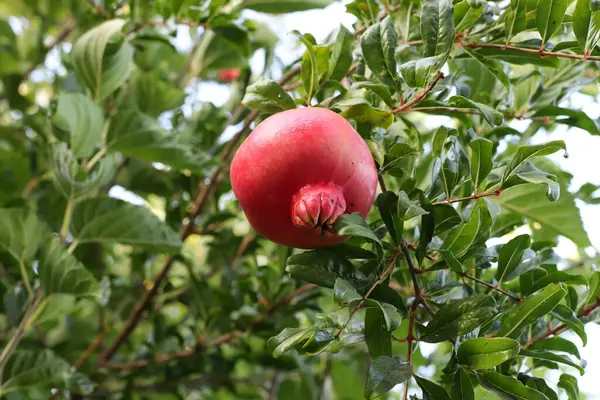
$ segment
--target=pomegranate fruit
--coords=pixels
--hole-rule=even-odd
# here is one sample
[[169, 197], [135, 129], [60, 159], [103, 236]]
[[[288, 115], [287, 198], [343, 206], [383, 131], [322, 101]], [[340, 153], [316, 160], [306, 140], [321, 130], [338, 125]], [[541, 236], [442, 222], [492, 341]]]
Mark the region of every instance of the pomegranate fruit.
[[241, 74], [241, 72], [239, 68], [230, 68], [228, 69], [224, 69], [219, 71], [218, 74], [219, 79], [223, 82], [232, 82], [238, 80]]
[[310, 107], [284, 111], [268, 117], [257, 126], [239, 148], [232, 160], [230, 175], [233, 191], [251, 225], [259, 234], [276, 243], [297, 248], [315, 248], [328, 246], [344, 241], [344, 237], [334, 236], [332, 226], [342, 214], [360, 212], [365, 219], [373, 203], [377, 186], [377, 170], [369, 148], [349, 122], [334, 112], [327, 109]]

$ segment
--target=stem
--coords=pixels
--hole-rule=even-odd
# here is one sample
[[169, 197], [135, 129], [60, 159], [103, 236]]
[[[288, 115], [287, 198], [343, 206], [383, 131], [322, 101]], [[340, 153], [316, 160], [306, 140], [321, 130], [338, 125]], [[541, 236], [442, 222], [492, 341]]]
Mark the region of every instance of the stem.
[[464, 273], [460, 275], [471, 280], [481, 285], [485, 286], [502, 294], [512, 299], [517, 302], [521, 302], [522, 300], [520, 297], [513, 295], [506, 291], [505, 291], [497, 286], [493, 285], [489, 283], [472, 276], [469, 275], [465, 273]]
[[401, 242], [401, 248], [407, 262], [409, 269], [410, 274], [412, 279], [415, 293], [415, 301], [417, 304], [422, 304], [428, 312], [429, 314], [434, 315], [434, 313], [430, 306], [427, 303], [422, 293], [418, 279], [417, 274], [420, 272], [416, 269], [412, 260], [410, 250], [408, 244], [404, 238]]
[[479, 194], [474, 194], [470, 196], [459, 198], [453, 199], [449, 199], [437, 202], [432, 203], [433, 205], [448, 204], [466, 201], [471, 200], [475, 200], [480, 199], [485, 197], [496, 196], [500, 196], [503, 192], [502, 188], [492, 192], [487, 192]]
[[90, 173], [89, 172], [102, 158], [107, 152], [108, 148], [105, 146], [96, 153], [89, 161], [84, 168], [86, 173]]
[[32, 298], [34, 294], [31, 286], [26, 268], [26, 267], [23, 261], [22, 260], [19, 262], [19, 266], [23, 281], [25, 287], [28, 293], [28, 297], [31, 299]]
[[1, 374], [7, 362], [23, 337], [30, 322], [33, 316], [37, 314], [38, 308], [42, 299], [42, 291], [37, 291], [31, 301], [19, 325], [0, 355], [0, 374]]
[[435, 78], [432, 82], [423, 92], [419, 94], [414, 98], [393, 110], [391, 113], [396, 114], [409, 111], [412, 107], [412, 106], [416, 104], [425, 98], [434, 88], [440, 80], [444, 78], [443, 72], [438, 71]]
[[74, 240], [70, 245], [67, 250], [68, 253], [71, 254], [72, 254], [77, 246], [78, 246], [79, 242], [78, 240]]
[[525, 53], [538, 55], [542, 58], [553, 57], [582, 60], [596, 61], [600, 61], [600, 57], [598, 56], [584, 55], [572, 54], [561, 52], [546, 51], [539, 49], [534, 49], [524, 48], [516, 46], [486, 43], [469, 43], [459, 42], [455, 44], [464, 48], [478, 49], [483, 48], [492, 48], [504, 50], [511, 50]]
[[64, 244], [67, 234], [68, 236], [69, 227], [75, 202], [70, 198], [67, 203], [62, 223], [59, 235], [60, 244]]
[[[412, 363], [413, 351], [413, 342], [415, 338], [413, 334], [416, 315], [416, 310], [418, 306], [418, 300], [416, 299], [411, 305], [409, 313], [409, 321], [408, 334], [406, 339], [408, 347], [407, 350], [407, 363], [410, 364]], [[403, 396], [403, 400], [407, 400], [408, 396], [408, 391], [410, 382], [410, 378], [405, 382]]]

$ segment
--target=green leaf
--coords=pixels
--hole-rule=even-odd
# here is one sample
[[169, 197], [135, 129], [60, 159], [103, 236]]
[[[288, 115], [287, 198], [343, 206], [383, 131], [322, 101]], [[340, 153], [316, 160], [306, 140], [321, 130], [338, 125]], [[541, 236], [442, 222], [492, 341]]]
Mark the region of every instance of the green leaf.
[[272, 14], [282, 14], [313, 9], [317, 9], [324, 8], [334, 2], [332, 0], [243, 0], [238, 8], [252, 9], [250, 10]]
[[351, 119], [359, 123], [363, 123], [383, 128], [387, 128], [394, 122], [394, 114], [390, 111], [380, 109], [372, 107], [366, 104], [356, 104], [341, 113], [342, 116], [347, 119]]
[[418, 152], [406, 143], [395, 143], [385, 155], [384, 164], [380, 170], [384, 172], [388, 170], [393, 168], [401, 159], [405, 157], [414, 155], [418, 153]]
[[185, 98], [185, 92], [181, 89], [172, 85], [170, 82], [160, 79], [160, 75], [154, 72], [148, 73], [139, 73], [132, 77], [130, 85], [131, 95], [135, 103], [141, 111], [153, 117], [158, 118], [163, 112], [172, 110], [183, 105]]
[[570, 308], [564, 305], [560, 304], [552, 311], [551, 315], [566, 325], [575, 333], [580, 337], [584, 346], [587, 344], [587, 336], [583, 322], [578, 318]]
[[492, 223], [492, 219], [488, 209], [484, 202], [477, 202], [473, 208], [472, 208], [469, 221], [459, 225], [449, 232], [442, 245], [442, 248], [453, 253], [456, 258], [462, 258], [474, 244], [481, 239], [480, 235], [486, 236], [485, 231], [489, 237], [489, 233]]
[[580, 47], [584, 52], [584, 54], [590, 54], [600, 41], [600, 13], [597, 11], [592, 11], [590, 0], [578, 0], [572, 17], [573, 23], [573, 30]]
[[0, 249], [9, 254], [18, 262], [25, 262], [33, 259], [44, 237], [48, 232], [46, 227], [39, 221], [35, 214], [24, 209], [12, 208], [0, 208]]
[[61, 133], [56, 132], [58, 137], [63, 140], [70, 143], [70, 149], [76, 157], [81, 157], [85, 158], [90, 156], [96, 148], [100, 147], [102, 138], [103, 124], [103, 117], [102, 110], [91, 100], [88, 97], [78, 93], [60, 93], [56, 111], [52, 117], [52, 121], [54, 125]]
[[116, 90], [127, 80], [132, 64], [134, 48], [125, 40], [122, 30], [127, 21], [123, 19], [114, 19], [106, 21], [86, 32], [74, 43], [71, 55], [74, 68], [78, 76], [91, 91], [94, 99], [99, 100]]
[[56, 355], [53, 351], [45, 349], [39, 350], [17, 350], [8, 361], [2, 371], [0, 390], [0, 395], [5, 396], [9, 393], [17, 391], [26, 391], [36, 389], [41, 390], [45, 389], [49, 393], [51, 388], [67, 388], [86, 395], [91, 393], [94, 388], [93, 384], [87, 379], [73, 379], [81, 377], [73, 373], [71, 366], [68, 362]]
[[490, 321], [497, 313], [495, 300], [492, 297], [484, 295], [474, 295], [472, 297], [449, 303], [440, 308], [434, 315], [432, 320], [423, 329], [420, 336], [420, 340], [429, 343], [438, 343], [455, 337], [464, 335], [474, 330], [480, 326]]
[[296, 345], [300, 344], [304, 340], [306, 340], [309, 335], [313, 333], [312, 329], [294, 328], [285, 328], [278, 335], [269, 339], [267, 343], [267, 349], [272, 353], [275, 358], [279, 357], [289, 350], [293, 349]]
[[588, 305], [595, 303], [600, 296], [600, 271], [593, 271], [589, 281], [589, 287], [588, 294], [583, 306]]
[[551, 283], [557, 283], [561, 282], [566, 285], [576, 285], [587, 286], [588, 282], [586, 277], [582, 275], [571, 274], [567, 272], [563, 271], [556, 271], [551, 273], [537, 279], [534, 281], [532, 292], [534, 292], [546, 286]]
[[369, 307], [365, 313], [365, 323], [364, 336], [371, 358], [375, 359], [381, 356], [391, 356], [392, 352], [391, 339], [392, 333], [387, 326], [383, 311], [378, 307]]
[[351, 87], [351, 90], [366, 89], [373, 92], [383, 100], [389, 107], [394, 108], [395, 106], [392, 96], [388, 87], [384, 84], [378, 82], [364, 81], [360, 81], [358, 82], [354, 82]]
[[468, 1], [463, 0], [454, 4], [454, 22], [456, 26], [456, 32], [461, 32], [471, 27], [482, 15], [484, 10], [483, 3], [477, 1], [475, 5], [470, 5]]
[[526, 15], [525, 17], [527, 0], [511, 0], [510, 5], [505, 14], [506, 45], [508, 44], [513, 36], [525, 29], [527, 21], [526, 20]]
[[366, 223], [360, 213], [354, 213], [352, 214], [344, 214], [334, 223], [334, 230], [338, 236], [347, 236], [362, 237], [373, 241], [381, 246], [381, 243], [379, 239]]
[[494, 371], [487, 371], [485, 372], [479, 372], [478, 377], [480, 384], [485, 388], [497, 394], [502, 400], [549, 400], [544, 394], [534, 389], [527, 387], [515, 378], [508, 376], [506, 376]]
[[379, 212], [394, 243], [398, 244], [403, 234], [403, 227], [404, 221], [398, 211], [398, 196], [394, 193], [390, 191], [387, 191], [380, 194], [377, 198], [376, 202]]
[[560, 68], [560, 61], [558, 58], [550, 57], [544, 58], [536, 54], [525, 53], [521, 51], [499, 48], [484, 48], [474, 51], [478, 54], [487, 59], [496, 60], [518, 65], [534, 65], [552, 68]]
[[507, 94], [511, 94], [511, 86], [510, 79], [504, 71], [503, 66], [500, 62], [493, 59], [487, 58], [483, 56], [479, 53], [466, 48], [463, 48], [465, 52], [482, 67], [486, 70], [502, 84], [505, 89]]
[[542, 43], [545, 44], [556, 32], [561, 26], [567, 8], [570, 2], [566, 0], [539, 0], [536, 11], [536, 23], [538, 31], [542, 38]]
[[269, 79], [262, 78], [246, 88], [246, 93], [242, 101], [243, 104], [251, 108], [256, 109], [271, 114], [287, 110], [296, 108], [296, 104], [289, 94], [288, 95], [277, 82]]
[[448, 128], [444, 126], [440, 126], [436, 131], [433, 138], [432, 143], [432, 148], [431, 152], [432, 156], [437, 157], [441, 159], [444, 148], [444, 146], [449, 136], [458, 136], [458, 131], [452, 128]]
[[54, 150], [52, 161], [53, 181], [56, 188], [65, 198], [72, 200], [78, 200], [95, 195], [97, 190], [111, 181], [116, 171], [116, 167], [114, 157], [110, 156], [106, 156], [101, 159], [92, 170], [86, 173], [84, 168], [80, 166], [74, 156], [68, 149], [66, 144], [59, 144]]
[[493, 127], [497, 126], [502, 124], [504, 117], [502, 113], [489, 106], [471, 100], [465, 97], [461, 96], [454, 96], [449, 99], [449, 103], [455, 107], [464, 108], [473, 108], [479, 111], [487, 122]]
[[445, 389], [441, 386], [433, 382], [415, 375], [415, 379], [418, 385], [421, 389], [423, 394], [423, 400], [450, 400], [450, 397]]
[[558, 123], [585, 130], [593, 135], [600, 135], [600, 130], [596, 122], [591, 118], [582, 110], [576, 110], [550, 105], [538, 109], [533, 116], [541, 118], [548, 117], [555, 117], [552, 120]]
[[560, 378], [558, 383], [558, 387], [562, 388], [566, 392], [568, 396], [568, 400], [579, 400], [579, 392], [578, 383], [576, 378], [568, 374], [562, 374]]
[[433, 77], [433, 74], [440, 68], [440, 64], [442, 64], [447, 57], [446, 55], [438, 55], [440, 56], [428, 57], [413, 61], [409, 61], [400, 65], [400, 71], [408, 86], [412, 87], [423, 88], [429, 84]]
[[187, 169], [201, 174], [209, 161], [206, 155], [192, 146], [192, 140], [183, 136], [166, 132], [156, 120], [130, 107], [124, 107], [112, 118], [107, 137], [107, 147], [111, 150], [118, 151], [130, 157], [149, 162], [159, 162], [182, 170]]
[[407, 309], [403, 299], [401, 295], [395, 290], [388, 286], [382, 285], [377, 285], [370, 294], [370, 298], [389, 304], [395, 307], [401, 315], [406, 315]]
[[500, 282], [509, 281], [517, 277], [514, 273], [517, 268], [520, 264], [523, 258], [524, 253], [526, 249], [530, 248], [531, 244], [531, 239], [529, 235], [525, 234], [524, 235], [520, 235], [510, 240], [507, 244], [503, 245], [499, 253], [498, 264], [498, 269], [496, 275], [496, 279]]
[[524, 328], [534, 323], [540, 318], [551, 312], [567, 294], [567, 290], [560, 284], [550, 284], [538, 294], [528, 297], [521, 303], [515, 307], [508, 310], [504, 315], [502, 319], [502, 323], [497, 335], [513, 338], [518, 338]]
[[527, 386], [538, 391], [548, 397], [549, 400], [559, 400], [557, 394], [548, 385], [545, 380], [541, 378], [531, 377], [521, 373], [518, 374], [518, 379]]
[[328, 70], [325, 78], [337, 81], [342, 79], [348, 72], [352, 63], [353, 58], [352, 53], [355, 39], [351, 32], [347, 30], [341, 23], [340, 25], [331, 56], [329, 59]]
[[500, 338], [476, 338], [468, 339], [461, 344], [457, 352], [457, 361], [462, 365], [468, 368], [477, 370], [482, 369], [491, 369], [514, 357], [519, 354], [520, 346], [519, 342], [513, 339], [498, 337]]
[[471, 141], [468, 146], [472, 149], [471, 160], [471, 174], [474, 186], [476, 189], [487, 177], [493, 167], [492, 156], [493, 158], [493, 144], [490, 140], [479, 137]]
[[388, 16], [384, 20], [369, 27], [362, 35], [360, 39], [360, 44], [365, 62], [374, 75], [391, 88], [399, 90], [399, 79], [396, 67], [395, 51], [397, 44], [397, 36], [394, 28], [392, 19]]
[[561, 188], [556, 176], [540, 170], [534, 166], [531, 162], [526, 162], [515, 171], [514, 175], [505, 182], [502, 186], [506, 189], [513, 186], [525, 183], [531, 183], [548, 186], [546, 195], [549, 201], [557, 201], [560, 197]]
[[77, 204], [73, 213], [71, 225], [71, 231], [75, 241], [82, 243], [96, 242], [103, 243], [116, 243], [133, 245], [150, 250], [168, 253], [178, 253], [182, 244], [177, 234], [167, 225], [161, 221], [148, 209], [142, 206], [137, 206], [117, 199], [105, 197], [99, 197], [85, 200]]
[[462, 223], [463, 219], [455, 208], [448, 204], [439, 204], [433, 206], [433, 211], [435, 222], [435, 229], [434, 234], [439, 234], [444, 232]]
[[442, 249], [441, 248], [438, 252], [453, 272], [460, 274], [464, 273], [462, 264], [456, 258], [451, 251]]
[[571, 341], [558, 336], [554, 336], [535, 343], [528, 348], [531, 350], [537, 350], [558, 351], [567, 353], [575, 356], [580, 359], [581, 357], [580, 353], [577, 346]]
[[590, 243], [589, 239], [583, 227], [579, 213], [573, 197], [570, 193], [563, 193], [558, 201], [554, 202], [550, 202], [546, 197], [547, 193], [545, 188], [535, 184], [527, 184], [510, 188], [504, 191], [502, 195], [498, 197], [489, 197], [490, 201], [498, 203], [508, 210], [513, 211], [528, 218], [532, 222], [536, 222], [544, 228], [570, 239], [580, 247], [587, 247]]
[[398, 214], [405, 222], [413, 218], [427, 214], [429, 213], [417, 205], [417, 203], [410, 200], [408, 196], [405, 191], [400, 191], [398, 197]]
[[41, 245], [41, 252], [39, 260], [39, 275], [41, 286], [45, 295], [60, 294], [70, 294], [79, 297], [87, 297], [96, 299], [100, 299], [100, 285], [94, 275], [90, 272], [73, 256], [60, 246], [60, 244], [55, 238], [49, 238]]
[[579, 371], [582, 376], [585, 372], [581, 366], [577, 364], [565, 357], [553, 353], [549, 351], [543, 350], [536, 350], [522, 349], [519, 354], [519, 357], [525, 357], [557, 363], [567, 365], [575, 368]]
[[299, 31], [295, 30], [291, 32], [305, 45], [307, 49], [302, 58], [301, 69], [301, 74], [303, 85], [306, 91], [307, 102], [309, 102], [318, 89], [319, 83], [319, 72], [317, 55], [315, 51], [315, 46], [303, 35]]
[[336, 278], [334, 286], [334, 301], [339, 304], [348, 304], [353, 302], [362, 300], [363, 298], [349, 282], [341, 278]]
[[364, 275], [357, 270], [351, 262], [331, 252], [319, 250], [314, 250], [291, 256], [287, 259], [286, 266], [286, 270], [292, 277], [325, 287], [333, 288], [337, 278], [342, 278], [351, 282], [365, 279]]
[[472, 382], [467, 372], [463, 368], [459, 368], [455, 375], [453, 385], [451, 391], [451, 400], [475, 400], [475, 396], [474, 389]]
[[406, 364], [398, 357], [393, 358], [385, 355], [375, 359], [369, 368], [364, 390], [364, 395], [366, 399], [374, 399], [390, 391], [395, 386], [400, 383], [407, 381], [412, 376], [412, 369], [410, 364]]
[[[452, 48], [456, 35], [454, 20], [454, 10], [452, 0], [428, 0], [423, 3], [420, 22], [421, 35], [423, 39], [423, 57], [431, 57], [449, 53]], [[441, 59], [439, 66], [443, 65], [446, 59]]]

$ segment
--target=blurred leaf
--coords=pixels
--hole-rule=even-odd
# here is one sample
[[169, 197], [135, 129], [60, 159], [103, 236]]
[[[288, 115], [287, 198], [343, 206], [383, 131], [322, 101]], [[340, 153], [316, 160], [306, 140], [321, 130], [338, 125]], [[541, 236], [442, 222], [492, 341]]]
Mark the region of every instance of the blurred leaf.
[[345, 279], [351, 282], [365, 279], [364, 275], [359, 271], [347, 260], [333, 253], [321, 250], [313, 250], [289, 257], [286, 264], [286, 270], [292, 277], [325, 287], [333, 288], [337, 278]]
[[44, 295], [48, 296], [54, 294], [70, 294], [80, 297], [88, 297], [96, 299], [100, 298], [100, 287], [99, 283], [92, 273], [87, 270], [78, 260], [61, 247], [58, 241], [53, 238], [48, 238], [42, 246], [39, 262], [39, 274], [40, 282]]
[[133, 47], [123, 38], [122, 29], [127, 21], [123, 19], [114, 19], [106, 21], [86, 32], [75, 42], [71, 53], [74, 67], [78, 76], [92, 92], [94, 99], [100, 100], [120, 87], [128, 78], [133, 56]]
[[100, 147], [102, 138], [103, 124], [103, 119], [102, 110], [91, 100], [88, 97], [78, 93], [60, 93], [56, 111], [52, 117], [52, 121], [55, 126], [61, 133], [56, 132], [58, 138], [70, 143], [70, 149], [76, 157], [87, 157], [91, 155], [96, 148]]
[[267, 345], [268, 350], [273, 353], [273, 357], [277, 358], [293, 348], [305, 339], [313, 332], [309, 329], [295, 328], [286, 328], [276, 336], [269, 339]]
[[506, 10], [505, 14], [506, 36], [506, 44], [508, 44], [514, 35], [524, 30], [526, 26], [526, 15], [525, 17], [527, 0], [511, 0], [510, 7]]
[[428, 325], [423, 328], [419, 339], [424, 342], [431, 343], [437, 343], [445, 341], [455, 337], [464, 335], [472, 331], [485, 323], [489, 322], [497, 314], [496, 305], [494, 299], [485, 295], [475, 295], [468, 298], [449, 303], [443, 306], [437, 311]]
[[333, 2], [333, 0], [242, 0], [242, 1], [239, 7], [266, 13], [275, 14], [280, 14], [313, 9], [324, 8]]
[[463, 368], [459, 368], [455, 375], [453, 384], [451, 392], [451, 400], [475, 400], [474, 388], [470, 378], [467, 372]]
[[502, 124], [504, 117], [502, 113], [493, 108], [483, 104], [471, 100], [462, 96], [454, 96], [449, 99], [449, 103], [455, 107], [464, 108], [472, 108], [477, 110], [481, 113], [485, 120], [489, 123], [491, 127], [494, 127]]
[[523, 329], [535, 322], [540, 318], [549, 313], [555, 308], [566, 295], [567, 291], [563, 288], [561, 284], [551, 284], [537, 294], [529, 297], [515, 307], [508, 310], [504, 315], [502, 319], [502, 323], [497, 335], [513, 338], [517, 338], [522, 333]]
[[525, 53], [523, 52], [509, 49], [497, 48], [481, 48], [474, 52], [488, 59], [496, 60], [518, 65], [534, 65], [552, 68], [560, 68], [560, 63], [559, 59], [550, 57], [546, 58], [543, 58], [536, 54]]
[[597, 123], [587, 115], [584, 111], [578, 110], [573, 110], [566, 108], [554, 106], [546, 106], [536, 110], [534, 117], [538, 118], [551, 117], [552, 121], [585, 130], [593, 135], [600, 135], [600, 130]]
[[450, 397], [445, 389], [441, 386], [433, 382], [415, 375], [415, 379], [418, 385], [421, 389], [423, 394], [423, 400], [450, 400]]
[[519, 343], [515, 340], [507, 338], [473, 338], [465, 340], [459, 347], [457, 353], [457, 361], [462, 365], [468, 368], [477, 370], [484, 369], [491, 369], [514, 357], [519, 353], [520, 347]]
[[272, 114], [282, 111], [296, 108], [296, 105], [294, 101], [283, 89], [279, 84], [272, 80], [268, 79], [260, 79], [248, 87], [242, 103], [248, 107]]
[[392, 108], [395, 106], [389, 88], [384, 84], [378, 82], [364, 81], [361, 81], [352, 83], [351, 89], [365, 89], [369, 90], [374, 93], [382, 99], [385, 103], [387, 105]]
[[579, 400], [579, 390], [578, 383], [576, 378], [568, 374], [562, 374], [560, 378], [558, 383], [558, 387], [564, 389], [568, 396], [568, 400]]
[[366, 399], [374, 399], [390, 391], [395, 386], [400, 383], [407, 381], [411, 377], [412, 371], [411, 365], [403, 362], [398, 357], [394, 358], [383, 355], [374, 360], [369, 369], [364, 389], [364, 395]]
[[100, 197], [82, 201], [76, 206], [72, 216], [71, 229], [74, 239], [79, 243], [93, 242], [129, 244], [155, 251], [169, 253], [176, 253], [180, 250], [181, 242], [177, 234], [171, 228], [161, 221], [147, 208], [131, 204], [121, 200], [105, 197]]
[[140, 73], [132, 77], [133, 82], [130, 85], [131, 94], [135, 103], [141, 111], [153, 117], [157, 117], [162, 113], [176, 108], [184, 104], [185, 94], [183, 90], [173, 86], [169, 82], [161, 80], [159, 76], [155, 73]]
[[334, 300], [339, 304], [349, 304], [353, 302], [362, 300], [363, 298], [355, 289], [350, 283], [345, 280], [341, 278], [336, 278], [334, 286]]
[[12, 256], [16, 261], [21, 263], [33, 259], [44, 237], [48, 233], [47, 229], [38, 219], [35, 214], [24, 209], [6, 208], [0, 210], [0, 248]]

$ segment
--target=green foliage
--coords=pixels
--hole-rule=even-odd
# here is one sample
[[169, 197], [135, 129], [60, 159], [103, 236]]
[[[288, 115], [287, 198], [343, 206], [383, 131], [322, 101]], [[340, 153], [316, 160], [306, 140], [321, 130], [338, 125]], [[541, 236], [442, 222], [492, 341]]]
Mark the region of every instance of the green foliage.
[[[600, 204], [597, 182], [572, 187], [577, 180], [554, 162], [571, 147], [572, 134], [550, 142], [545, 134], [568, 129], [599, 136], [600, 123], [570, 102], [576, 98], [592, 102], [598, 93], [599, 0], [356, 0], [344, 3], [353, 24], [335, 25], [325, 39], [313, 37], [311, 17], [334, 0], [253, 0], [57, 1], [27, 0], [0, 4], [0, 349], [0, 396], [10, 399], [89, 398], [124, 399], [269, 399], [302, 400], [419, 399], [450, 400], [499, 399], [549, 400], [585, 398], [577, 381], [585, 371], [586, 324], [598, 322], [600, 303], [600, 272], [593, 270], [599, 258], [584, 228], [579, 206]], [[278, 246], [253, 232], [232, 193], [227, 171], [233, 153], [258, 122], [272, 114], [308, 106], [328, 108], [350, 121], [368, 145], [379, 171], [379, 187], [369, 215], [345, 214], [336, 221], [333, 232], [347, 240], [329, 248], [302, 250]], [[308, 10], [302, 32], [283, 32], [272, 16]], [[570, 260], [554, 248], [569, 239], [579, 250]], [[290, 39], [294, 44], [295, 57], [280, 52]], [[433, 354], [424, 352], [425, 343], [436, 344]]]

